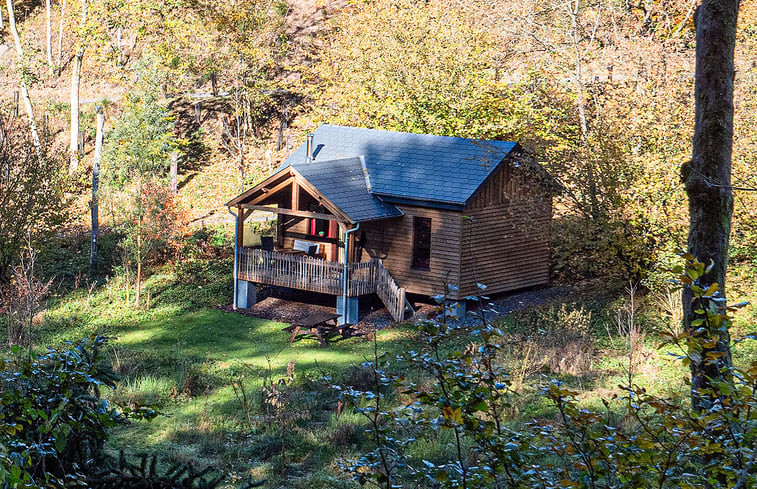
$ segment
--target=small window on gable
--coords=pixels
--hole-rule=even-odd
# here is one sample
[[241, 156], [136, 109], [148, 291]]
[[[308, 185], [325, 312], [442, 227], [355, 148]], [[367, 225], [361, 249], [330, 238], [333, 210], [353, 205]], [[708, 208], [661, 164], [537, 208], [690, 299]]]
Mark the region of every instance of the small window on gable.
[[431, 232], [431, 218], [413, 217], [413, 239], [412, 262], [412, 268], [430, 270]]

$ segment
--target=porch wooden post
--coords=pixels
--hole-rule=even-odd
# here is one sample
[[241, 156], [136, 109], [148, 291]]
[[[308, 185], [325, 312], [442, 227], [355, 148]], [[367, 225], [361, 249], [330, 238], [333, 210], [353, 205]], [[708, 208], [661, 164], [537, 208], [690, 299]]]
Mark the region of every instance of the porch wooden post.
[[296, 180], [292, 180], [291, 203], [291, 209], [294, 210], [299, 210], [299, 208], [300, 186]]
[[244, 222], [249, 216], [253, 211], [239, 207], [237, 209], [239, 217], [237, 221], [237, 246], [240, 251], [243, 247], [244, 239]]
[[237, 211], [239, 216], [236, 223], [237, 227], [237, 241], [236, 245], [238, 250], [241, 250], [244, 240], [243, 241], [244, 225], [244, 214], [245, 210], [238, 206]]

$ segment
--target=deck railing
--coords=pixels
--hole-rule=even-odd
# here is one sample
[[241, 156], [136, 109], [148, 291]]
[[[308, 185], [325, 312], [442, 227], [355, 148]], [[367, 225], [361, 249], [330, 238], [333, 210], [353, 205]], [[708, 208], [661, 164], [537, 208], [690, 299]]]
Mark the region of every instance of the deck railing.
[[266, 251], [259, 249], [244, 249], [239, 252], [238, 261], [238, 278], [247, 281], [337, 295], [343, 294], [343, 266], [338, 263], [312, 257]]
[[[344, 292], [344, 265], [339, 263], [312, 257], [257, 249], [241, 249], [238, 255], [238, 278], [247, 281], [342, 296]], [[401, 320], [404, 314], [405, 290], [397, 285], [380, 260], [373, 259], [366, 262], [350, 263], [347, 267], [347, 295], [352, 297], [374, 293], [378, 294], [395, 320]]]

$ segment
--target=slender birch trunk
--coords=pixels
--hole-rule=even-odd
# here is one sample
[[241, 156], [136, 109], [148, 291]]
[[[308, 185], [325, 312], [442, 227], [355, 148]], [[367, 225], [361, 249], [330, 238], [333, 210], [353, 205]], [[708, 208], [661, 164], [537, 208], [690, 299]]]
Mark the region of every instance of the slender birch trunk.
[[569, 7], [569, 13], [571, 20], [571, 28], [570, 35], [575, 58], [575, 77], [576, 101], [581, 133], [581, 141], [584, 152], [583, 159], [585, 160], [583, 164], [587, 180], [589, 204], [589, 215], [594, 219], [600, 218], [601, 212], [598, 197], [598, 193], [595, 168], [593, 163], [588, 157], [591, 151], [589, 144], [589, 132], [586, 112], [585, 91], [583, 83], [583, 71], [581, 47], [581, 42], [578, 23], [580, 12], [580, 5], [579, 0], [574, 0]]
[[65, 16], [66, 0], [61, 0], [60, 16], [59, 27], [59, 31], [57, 43], [57, 65], [61, 70], [62, 60], [62, 46], [63, 32]]
[[[79, 138], [79, 93], [82, 62], [84, 54], [84, 46], [83, 39], [78, 40], [79, 45], [73, 61], [71, 84], [71, 101], [70, 99], [71, 111], [70, 160], [69, 173], [73, 173], [78, 170], [79, 160], [80, 159], [78, 142]], [[87, 7], [86, 0], [81, 0], [81, 26], [84, 27], [87, 19]]]
[[179, 150], [172, 150], [170, 157], [170, 190], [173, 195], [176, 195], [178, 191], [178, 170]]
[[25, 62], [23, 50], [15, 19], [13, 0], [6, 0], [8, 15], [9, 26], [17, 54], [20, 76], [20, 88], [22, 100], [29, 119], [29, 126], [36, 153], [41, 164], [42, 161], [42, 152], [41, 143], [33, 113], [33, 108], [26, 82], [25, 69]]
[[96, 137], [95, 148], [92, 171], [92, 187], [91, 210], [91, 242], [89, 268], [90, 274], [97, 268], [99, 229], [99, 197], [98, 193], [99, 189], [99, 179], [100, 165], [102, 158], [104, 119], [102, 108], [99, 105], [96, 109], [97, 113]]
[[69, 173], [73, 173], [78, 170], [79, 158], [78, 144], [79, 124], [79, 92], [81, 64], [81, 60], [83, 57], [83, 50], [79, 48], [73, 60], [72, 71], [70, 99], [70, 160]]
[[46, 10], [46, 44], [47, 58], [49, 70], [52, 76], [53, 70], [52, 45], [52, 38], [51, 15], [51, 0], [45, 0]]

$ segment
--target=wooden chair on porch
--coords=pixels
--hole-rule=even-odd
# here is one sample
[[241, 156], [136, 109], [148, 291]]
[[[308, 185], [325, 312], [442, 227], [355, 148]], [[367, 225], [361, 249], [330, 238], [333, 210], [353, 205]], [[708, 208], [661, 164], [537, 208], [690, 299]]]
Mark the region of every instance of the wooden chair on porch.
[[268, 252], [274, 251], [274, 237], [272, 236], [261, 236], [261, 249]]

